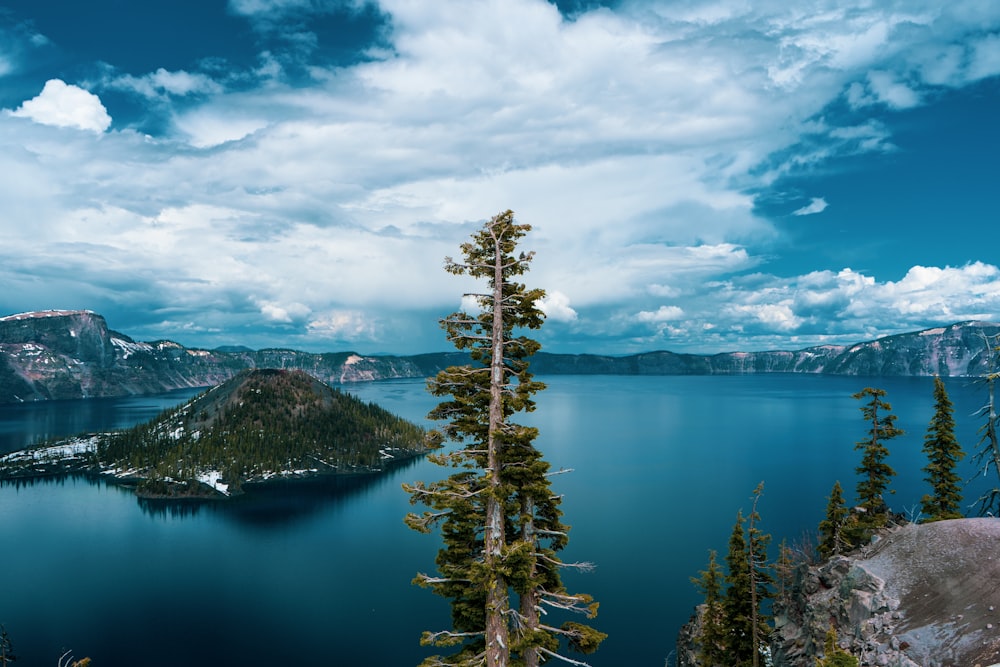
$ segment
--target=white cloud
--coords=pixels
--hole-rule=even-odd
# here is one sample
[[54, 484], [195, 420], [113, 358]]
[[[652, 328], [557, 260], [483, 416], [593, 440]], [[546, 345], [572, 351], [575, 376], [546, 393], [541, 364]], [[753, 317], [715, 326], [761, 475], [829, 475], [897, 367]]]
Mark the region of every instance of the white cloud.
[[304, 320], [311, 314], [311, 310], [307, 305], [295, 302], [282, 304], [268, 301], [261, 301], [259, 304], [260, 311], [268, 320], [281, 323], [291, 323]]
[[562, 322], [569, 322], [577, 320], [578, 316], [577, 312], [571, 307], [569, 298], [561, 292], [557, 291], [551, 291], [542, 299], [535, 304], [546, 316], [550, 320]]
[[74, 85], [69, 85], [58, 79], [52, 79], [46, 82], [40, 94], [34, 98], [26, 101], [17, 109], [10, 113], [14, 116], [28, 118], [40, 124], [62, 127], [70, 127], [102, 133], [111, 125], [111, 119], [98, 96]]
[[307, 328], [310, 334], [322, 338], [355, 342], [360, 341], [370, 341], [376, 339], [377, 324], [364, 313], [359, 311], [342, 310], [329, 312], [309, 322]]
[[[726, 335], [741, 326], [746, 337], [803, 332], [827, 317], [856, 333], [869, 325], [863, 318], [994, 312], [989, 276], [974, 284], [972, 268], [949, 269], [917, 291], [918, 270], [896, 285], [850, 270], [783, 277], [759, 273], [783, 238], [782, 226], [759, 217], [753, 196], [788, 168], [818, 165], [838, 156], [893, 150], [890, 123], [879, 118], [933, 99], [927, 86], [954, 86], [995, 73], [1000, 2], [825, 3], [625, 2], [566, 20], [552, 3], [537, 0], [418, 3], [384, 0], [388, 48], [360, 64], [325, 68], [309, 62], [310, 83], [283, 84], [284, 54], [259, 53], [260, 70], [242, 73], [238, 93], [202, 72], [164, 69], [103, 83], [140, 93], [168, 116], [168, 131], [151, 138], [128, 132], [74, 136], [0, 116], [2, 284], [25, 286], [31, 278], [75, 272], [81, 291], [130, 306], [147, 302], [171, 314], [162, 321], [189, 321], [189, 312], [207, 311], [210, 328], [261, 322], [308, 336], [402, 345], [409, 331], [388, 313], [447, 312], [472, 284], [438, 269], [481, 220], [509, 207], [534, 228], [523, 244], [539, 253], [527, 282], [551, 295], [542, 304], [552, 321], [577, 322], [569, 329], [627, 335], [629, 326], [671, 335]], [[97, 96], [55, 80], [13, 115], [102, 132], [112, 122]], [[309, 0], [231, 0], [234, 14], [264, 18], [332, 8]], [[795, 215], [821, 213], [827, 200], [816, 197]], [[846, 116], [827, 112], [846, 99], [853, 108]], [[784, 154], [780, 167], [761, 169]]]
[[165, 95], [184, 96], [200, 94], [215, 94], [223, 92], [223, 87], [207, 75], [200, 73], [191, 73], [183, 70], [175, 71], [169, 71], [163, 68], [159, 68], [154, 72], [138, 77], [131, 75], [125, 75], [114, 77], [107, 81], [107, 86], [119, 89], [130, 90], [149, 98], [156, 98]]
[[811, 215], [821, 213], [828, 207], [828, 204], [824, 198], [812, 198], [809, 204], [794, 211], [791, 215], [800, 216]]
[[677, 306], [661, 306], [655, 311], [641, 311], [635, 317], [636, 321], [647, 323], [659, 323], [679, 320], [684, 318], [685, 314], [684, 310]]

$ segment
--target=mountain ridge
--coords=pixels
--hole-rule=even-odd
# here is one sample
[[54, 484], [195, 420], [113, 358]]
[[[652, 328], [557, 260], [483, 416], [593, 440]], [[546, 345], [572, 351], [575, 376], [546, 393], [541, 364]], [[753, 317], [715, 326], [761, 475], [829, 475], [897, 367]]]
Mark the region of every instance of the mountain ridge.
[[[213, 349], [188, 348], [169, 339], [142, 343], [110, 328], [103, 316], [88, 310], [32, 311], [0, 318], [0, 404], [29, 401], [151, 394], [178, 389], [216, 385], [249, 368], [300, 369], [327, 383], [338, 384], [388, 379], [429, 377], [447, 366], [465, 363], [468, 357], [459, 352], [426, 353], [406, 356], [362, 355], [352, 352], [309, 353], [285, 348], [249, 349], [239, 345]], [[703, 355], [662, 350], [629, 355], [569, 354], [538, 352], [531, 363], [536, 374], [694, 375], [774, 373], [812, 373], [866, 376], [978, 376], [987, 371], [987, 340], [1000, 334], [1000, 323], [968, 321], [846, 345], [821, 345], [790, 351], [731, 352]]]

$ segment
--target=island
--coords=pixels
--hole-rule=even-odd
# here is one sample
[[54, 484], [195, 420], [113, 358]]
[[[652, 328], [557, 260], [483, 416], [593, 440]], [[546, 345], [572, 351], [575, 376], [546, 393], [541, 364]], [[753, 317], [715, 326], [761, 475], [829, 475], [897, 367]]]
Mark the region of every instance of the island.
[[64, 474], [84, 474], [135, 487], [136, 495], [147, 498], [224, 498], [243, 493], [245, 485], [275, 479], [309, 478], [322, 475], [375, 473], [426, 452], [424, 429], [372, 403], [366, 403], [299, 370], [249, 369], [143, 424], [113, 432], [81, 435], [0, 456], [0, 480], [25, 479]]

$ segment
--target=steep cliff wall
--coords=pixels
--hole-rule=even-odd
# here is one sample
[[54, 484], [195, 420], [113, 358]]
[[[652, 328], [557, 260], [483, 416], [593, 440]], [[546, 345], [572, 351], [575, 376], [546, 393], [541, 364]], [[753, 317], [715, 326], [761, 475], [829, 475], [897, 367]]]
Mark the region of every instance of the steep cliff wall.
[[[178, 388], [216, 385], [244, 368], [279, 368], [304, 370], [328, 384], [396, 378], [427, 377], [448, 366], [467, 362], [467, 356], [456, 352], [402, 356], [363, 356], [348, 352], [315, 354], [286, 349], [251, 350], [243, 348], [212, 350], [190, 349], [172, 341], [139, 342], [109, 329], [103, 317], [90, 311], [41, 311], [0, 318], [0, 403], [38, 400], [154, 393]], [[893, 375], [982, 375], [986, 369], [986, 338], [1000, 334], [1000, 324], [968, 322], [924, 331], [893, 336], [847, 347], [828, 345], [792, 351], [739, 352], [711, 355], [676, 354], [665, 350], [628, 356], [539, 354], [533, 358], [533, 370], [538, 374], [686, 375], [773, 373], [823, 373], [868, 376]]]

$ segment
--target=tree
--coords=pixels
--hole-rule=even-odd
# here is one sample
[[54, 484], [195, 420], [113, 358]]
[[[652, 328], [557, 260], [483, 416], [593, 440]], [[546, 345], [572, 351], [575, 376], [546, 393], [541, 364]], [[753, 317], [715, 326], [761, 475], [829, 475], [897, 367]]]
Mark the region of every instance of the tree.
[[819, 543], [817, 549], [821, 557], [828, 558], [832, 555], [841, 553], [846, 545], [843, 534], [844, 524], [848, 517], [848, 511], [845, 505], [842, 488], [838, 480], [836, 481], [829, 496], [824, 520], [819, 523]]
[[729, 541], [729, 551], [726, 557], [728, 572], [725, 580], [728, 586], [723, 604], [729, 664], [733, 667], [742, 667], [746, 665], [758, 666], [761, 647], [765, 645], [768, 632], [766, 626], [768, 619], [761, 613], [761, 608], [771, 596], [770, 587], [774, 579], [767, 571], [767, 547], [771, 538], [759, 530], [757, 525], [760, 519], [756, 508], [763, 489], [762, 483], [754, 490], [752, 510], [746, 519], [739, 510]]
[[726, 663], [727, 653], [724, 612], [722, 601], [722, 585], [723, 577], [717, 562], [717, 553], [710, 549], [708, 569], [700, 572], [700, 577], [690, 579], [704, 596], [704, 609], [702, 613], [701, 630], [698, 639], [699, 649], [698, 660], [702, 667], [718, 667]]
[[0, 623], [0, 666], [5, 667], [9, 663], [15, 662], [17, 659], [16, 655], [13, 653], [12, 642], [6, 628]]
[[[974, 460], [979, 472], [985, 477], [989, 475], [990, 468], [1000, 477], [1000, 442], [998, 442], [997, 429], [998, 417], [995, 400], [995, 386], [1000, 373], [1000, 335], [994, 337], [992, 341], [984, 335], [984, 341], [986, 348], [986, 371], [983, 381], [987, 389], [988, 400], [976, 415], [987, 419], [980, 430], [982, 434]], [[995, 514], [1000, 510], [1000, 488], [996, 487], [986, 492], [978, 499], [980, 515]]]
[[816, 667], [858, 667], [858, 659], [837, 646], [837, 634], [835, 629], [832, 624], [826, 634], [824, 645], [824, 657], [816, 659]]
[[955, 471], [957, 464], [965, 455], [954, 433], [953, 405], [949, 398], [944, 384], [940, 377], [935, 377], [934, 386], [935, 411], [925, 436], [923, 451], [928, 456], [928, 465], [922, 469], [928, 476], [924, 478], [931, 486], [933, 493], [923, 496], [921, 504], [922, 512], [926, 514], [928, 521], [932, 521], [962, 517], [960, 506], [962, 501], [961, 478]]
[[891, 405], [882, 399], [886, 394], [885, 390], [868, 387], [852, 396], [856, 399], [869, 401], [860, 407], [865, 420], [871, 423], [867, 438], [857, 442], [855, 448], [863, 451], [862, 462], [855, 470], [861, 477], [856, 488], [859, 504], [864, 513], [860, 522], [863, 532], [858, 537], [864, 538], [870, 535], [870, 531], [886, 524], [888, 510], [883, 497], [895, 472], [885, 461], [889, 454], [884, 442], [892, 438], [902, 435], [904, 431], [895, 427], [896, 416], [891, 414]]
[[[512, 422], [513, 414], [534, 410], [533, 394], [545, 387], [530, 374], [528, 358], [540, 348], [536, 341], [514, 332], [541, 327], [544, 316], [536, 304], [545, 294], [515, 281], [527, 270], [534, 253], [514, 255], [519, 240], [531, 229], [515, 223], [511, 210], [494, 217], [462, 247], [463, 263], [446, 258], [447, 272], [488, 281], [488, 293], [472, 294], [481, 310], [478, 314], [456, 313], [441, 321], [451, 343], [469, 355], [470, 364], [446, 368], [427, 384], [431, 394], [445, 398], [428, 416], [445, 424], [430, 435], [429, 446], [439, 451], [428, 458], [455, 471], [443, 481], [405, 485], [413, 504], [422, 503], [430, 510], [406, 516], [407, 525], [424, 533], [440, 525], [444, 545], [437, 555], [438, 577], [420, 574], [414, 581], [451, 600], [453, 629], [423, 634], [422, 644], [460, 647], [453, 656], [430, 656], [422, 665], [534, 666], [552, 656], [567, 659], [557, 653], [562, 638], [574, 649], [587, 654], [595, 650], [606, 635], [582, 623], [566, 621], [559, 628], [543, 622], [539, 611], [548, 608], [596, 616], [597, 605], [588, 595], [567, 593], [559, 575], [562, 567], [588, 567], [586, 563], [564, 564], [557, 555], [568, 542], [568, 527], [561, 522], [560, 497], [551, 491], [549, 466], [532, 443], [538, 430]], [[447, 442], [455, 443], [457, 449], [444, 450]]]

